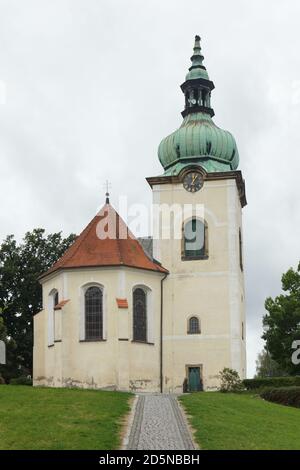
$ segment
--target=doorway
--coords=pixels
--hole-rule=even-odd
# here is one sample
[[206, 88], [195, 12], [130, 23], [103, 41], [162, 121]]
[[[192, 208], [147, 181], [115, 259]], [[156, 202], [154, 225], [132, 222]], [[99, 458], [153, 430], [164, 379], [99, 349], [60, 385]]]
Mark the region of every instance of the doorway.
[[199, 366], [188, 366], [187, 369], [188, 375], [187, 373], [188, 391], [191, 392], [201, 391], [203, 390], [203, 386], [201, 374], [201, 367]]

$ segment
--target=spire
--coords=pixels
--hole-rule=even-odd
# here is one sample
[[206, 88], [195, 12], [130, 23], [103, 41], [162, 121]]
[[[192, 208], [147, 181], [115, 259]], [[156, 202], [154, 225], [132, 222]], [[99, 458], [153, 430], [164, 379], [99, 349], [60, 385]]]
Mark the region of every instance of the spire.
[[192, 64], [187, 75], [186, 76], [186, 80], [196, 79], [200, 78], [204, 79], [209, 80], [209, 77], [205, 67], [203, 64], [204, 56], [202, 55], [200, 43], [201, 39], [199, 35], [195, 35], [195, 40], [192, 57], [190, 59], [192, 63]]
[[111, 185], [107, 179], [105, 184], [106, 188], [106, 192], [105, 194], [106, 198], [105, 203], [108, 204], [110, 203], [109, 198], [109, 188]]
[[182, 113], [183, 121], [180, 127], [161, 141], [158, 151], [159, 159], [165, 171], [163, 176], [178, 176], [183, 169], [188, 168], [192, 165], [202, 167], [207, 173], [233, 171], [237, 169], [239, 161], [238, 149], [234, 138], [231, 133], [216, 126], [212, 119], [214, 112], [211, 106], [211, 92], [214, 88], [214, 84], [209, 78], [203, 62], [203, 57], [200, 42], [200, 37], [196, 35], [191, 63], [185, 82], [180, 86], [185, 98], [185, 108]]
[[195, 42], [193, 50], [194, 51], [192, 56], [191, 59], [192, 65], [189, 69], [189, 71], [190, 71], [196, 68], [201, 68], [205, 69], [202, 62], [203, 62], [204, 57], [201, 53], [201, 47], [200, 43], [201, 39], [200, 36], [196, 35], [195, 38]]
[[192, 65], [190, 66], [188, 74], [186, 76], [186, 81], [180, 86], [185, 96], [185, 108], [182, 114], [184, 118], [188, 114], [198, 112], [202, 112], [211, 116], [211, 117], [215, 114], [211, 107], [210, 102], [211, 91], [213, 90], [214, 86], [213, 82], [209, 80], [209, 76], [203, 63], [204, 57], [202, 54], [200, 42], [200, 36], [196, 34], [192, 57], [191, 58]]

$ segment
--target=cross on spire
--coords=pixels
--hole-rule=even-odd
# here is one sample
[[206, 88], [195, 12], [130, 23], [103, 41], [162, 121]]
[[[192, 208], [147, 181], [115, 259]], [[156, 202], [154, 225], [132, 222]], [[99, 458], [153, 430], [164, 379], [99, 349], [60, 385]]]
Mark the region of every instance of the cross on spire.
[[107, 179], [106, 182], [104, 185], [104, 186], [106, 190], [105, 197], [106, 195], [106, 204], [109, 204], [109, 189], [110, 189], [112, 185], [111, 184]]

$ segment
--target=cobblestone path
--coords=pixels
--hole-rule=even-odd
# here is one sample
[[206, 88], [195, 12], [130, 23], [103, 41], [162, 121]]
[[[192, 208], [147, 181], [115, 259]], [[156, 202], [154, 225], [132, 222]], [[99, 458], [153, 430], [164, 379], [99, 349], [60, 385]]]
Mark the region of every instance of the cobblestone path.
[[131, 428], [128, 442], [127, 449], [150, 450], [183, 450], [194, 449], [193, 441], [179, 405], [175, 396], [160, 394], [153, 394], [149, 395], [139, 395]]

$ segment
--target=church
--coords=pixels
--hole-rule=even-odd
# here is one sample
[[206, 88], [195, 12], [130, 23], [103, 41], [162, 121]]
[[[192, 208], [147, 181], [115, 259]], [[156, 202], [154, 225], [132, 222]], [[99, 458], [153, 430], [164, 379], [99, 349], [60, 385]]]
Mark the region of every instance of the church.
[[[183, 121], [180, 127], [160, 142], [158, 156], [163, 169], [161, 175], [146, 178], [153, 192], [153, 204], [158, 210], [153, 219], [153, 236], [137, 239], [110, 203], [108, 192], [104, 205], [61, 258], [40, 279], [43, 292], [43, 310], [34, 315], [34, 349], [33, 380], [35, 386], [74, 387], [143, 392], [179, 393], [187, 391], [216, 390], [219, 385], [219, 373], [225, 366], [236, 370], [243, 379], [246, 375], [245, 307], [243, 259], [242, 208], [246, 205], [245, 186], [241, 171], [238, 170], [239, 156], [235, 140], [231, 133], [216, 126], [213, 121], [214, 111], [211, 105], [211, 96], [214, 86], [204, 65], [199, 36], [196, 36], [190, 68], [181, 87], [184, 97]], [[176, 219], [176, 229], [168, 230]]]

